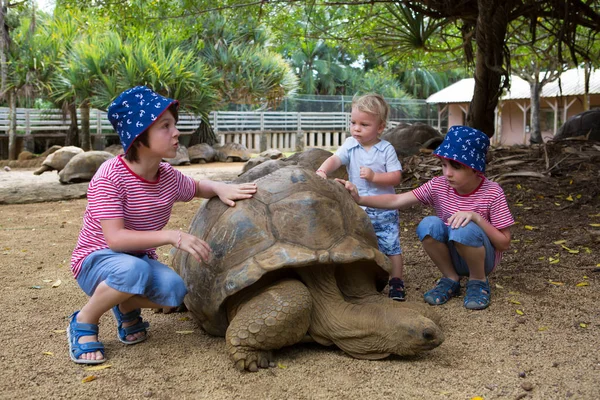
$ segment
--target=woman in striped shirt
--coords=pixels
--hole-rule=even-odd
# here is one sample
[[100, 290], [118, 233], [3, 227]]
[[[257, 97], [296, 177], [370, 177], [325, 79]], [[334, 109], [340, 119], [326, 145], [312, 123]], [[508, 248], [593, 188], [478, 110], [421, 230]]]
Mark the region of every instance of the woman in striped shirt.
[[189, 201], [195, 197], [208, 198], [218, 196], [226, 205], [235, 206], [235, 200], [250, 198], [256, 191], [256, 184], [231, 185], [207, 180], [197, 181], [184, 175], [161, 160], [175, 157], [178, 145], [179, 132], [176, 127], [178, 115], [178, 101], [161, 96], [143, 85], [122, 92], [109, 106], [108, 118], [119, 135], [125, 154], [104, 162], [90, 182], [87, 195], [88, 203], [83, 220], [83, 224], [71, 262], [72, 271], [79, 285], [90, 298], [81, 310], [72, 314], [67, 332], [71, 359], [76, 363], [97, 364], [105, 361], [104, 346], [98, 339], [98, 321], [105, 312], [112, 309], [118, 324], [118, 339], [128, 346], [146, 340], [149, 324], [141, 318], [141, 308], [175, 307], [181, 304], [187, 291], [183, 279], [171, 269], [157, 260], [156, 247], [169, 244], [189, 253], [198, 260], [207, 260], [211, 251], [207, 243], [192, 235], [176, 230], [164, 230], [176, 201]]
[[460, 276], [468, 276], [464, 306], [475, 310], [487, 308], [491, 300], [489, 283], [487, 277], [500, 261], [503, 252], [509, 248], [511, 237], [509, 227], [515, 223], [500, 185], [487, 179], [484, 175], [489, 138], [483, 133], [473, 128], [462, 126], [454, 126], [449, 129], [443, 142], [433, 153], [441, 159], [443, 175], [432, 179], [418, 188], [406, 193], [374, 196], [359, 196], [355, 186], [350, 182], [339, 180], [350, 192], [357, 203], [364, 206], [394, 209], [403, 209], [419, 204], [433, 206], [437, 215], [424, 218], [417, 228], [417, 234], [426, 252], [443, 275], [434, 288], [424, 294], [424, 300], [431, 305], [441, 305], [460, 293]]

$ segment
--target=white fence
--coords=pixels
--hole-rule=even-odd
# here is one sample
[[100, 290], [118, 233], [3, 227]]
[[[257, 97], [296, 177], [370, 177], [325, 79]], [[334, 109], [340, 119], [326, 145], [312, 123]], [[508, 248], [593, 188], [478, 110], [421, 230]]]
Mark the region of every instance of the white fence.
[[[225, 112], [219, 111], [210, 113], [210, 122], [221, 144], [230, 143], [242, 143], [252, 152], [260, 152], [274, 147], [282, 151], [292, 151], [313, 147], [334, 150], [342, 144], [349, 129], [349, 113], [318, 113], [312, 112], [303, 113], [293, 112]], [[64, 137], [69, 128], [69, 115], [64, 116], [60, 110], [43, 110], [18, 108], [16, 128], [18, 136], [28, 139], [48, 139]], [[105, 138], [116, 135], [104, 111], [94, 109], [90, 111], [90, 134], [101, 141]], [[200, 118], [189, 114], [181, 113], [179, 117], [178, 128], [185, 136], [195, 131], [202, 122]], [[0, 108], [0, 139], [7, 136], [9, 123], [8, 118], [8, 108]], [[388, 121], [388, 127], [396, 126], [398, 122]], [[78, 122], [81, 123], [81, 115], [78, 109]]]
[[[210, 122], [215, 132], [248, 131], [285, 131], [334, 130], [347, 131], [349, 126], [349, 114], [341, 112], [337, 113], [326, 113], [268, 112], [231, 112], [215, 111], [210, 114]], [[56, 109], [46, 110], [18, 108], [17, 113], [16, 130], [21, 134], [65, 132], [69, 129], [69, 116]], [[107, 112], [95, 109], [90, 109], [90, 130], [93, 135], [114, 134], [113, 129], [107, 118]], [[184, 113], [180, 113], [178, 127], [181, 132], [193, 132], [201, 123], [200, 117]], [[0, 107], [0, 132], [6, 133], [9, 127], [8, 108]], [[81, 123], [81, 113], [78, 109], [78, 122]]]

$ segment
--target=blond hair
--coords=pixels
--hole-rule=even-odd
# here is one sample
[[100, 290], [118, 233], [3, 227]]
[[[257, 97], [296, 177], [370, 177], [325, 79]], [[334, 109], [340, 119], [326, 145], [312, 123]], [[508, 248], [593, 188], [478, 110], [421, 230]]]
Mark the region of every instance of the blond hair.
[[381, 95], [373, 93], [369, 93], [361, 96], [354, 96], [352, 103], [352, 107], [355, 108], [359, 111], [367, 113], [372, 114], [378, 117], [381, 123], [386, 124], [390, 108], [386, 101]]

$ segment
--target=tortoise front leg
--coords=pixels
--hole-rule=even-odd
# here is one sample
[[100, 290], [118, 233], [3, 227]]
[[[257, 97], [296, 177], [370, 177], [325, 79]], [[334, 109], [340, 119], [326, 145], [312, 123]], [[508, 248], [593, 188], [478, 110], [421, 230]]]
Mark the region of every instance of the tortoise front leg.
[[286, 279], [262, 288], [250, 296], [244, 296], [247, 301], [231, 305], [232, 309], [230, 315], [235, 314], [231, 320], [226, 332], [226, 343], [227, 351], [238, 370], [248, 370], [254, 372], [260, 368], [267, 368], [271, 360], [271, 351], [300, 342], [305, 336], [308, 330], [311, 318], [312, 304], [311, 296], [306, 286], [297, 280]]

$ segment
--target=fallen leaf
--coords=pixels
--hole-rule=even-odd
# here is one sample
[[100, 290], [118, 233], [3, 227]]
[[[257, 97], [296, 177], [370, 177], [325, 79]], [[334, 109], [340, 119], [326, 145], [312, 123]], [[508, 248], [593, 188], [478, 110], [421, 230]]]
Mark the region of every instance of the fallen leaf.
[[574, 254], [578, 254], [579, 252], [579, 250], [577, 250], [571, 249], [564, 245], [561, 245], [561, 247], [569, 252], [569, 253]]
[[521, 241], [520, 239], [514, 239], [510, 241], [513, 243], [517, 243]]
[[568, 241], [564, 240], [559, 240], [552, 243], [559, 245], [562, 244], [564, 244]]
[[52, 280], [50, 279], [44, 279], [43, 282], [46, 283], [52, 282]]
[[549, 257], [549, 263], [551, 264], [555, 264], [559, 263], [560, 260], [557, 258]]
[[474, 397], [473, 397], [469, 400], [484, 400], [484, 398], [480, 396], [476, 396]]
[[518, 309], [516, 309], [516, 312], [517, 314], [522, 316], [523, 314], [524, 316], [524, 312], [522, 310]]
[[578, 287], [590, 286], [589, 285], [589, 283], [584, 281], [582, 282], [580, 282], [575, 285]]
[[522, 188], [521, 184], [517, 184], [516, 187], [517, 189], [521, 190]]
[[177, 334], [190, 334], [194, 332], [193, 330], [184, 330], [180, 331], [176, 331]]
[[573, 201], [573, 197], [570, 195], [564, 200], [571, 201], [572, 202]]
[[278, 368], [282, 369], [286, 369], [287, 367], [287, 366], [280, 363], [277, 364]]
[[98, 378], [94, 375], [89, 375], [91, 376], [86, 376], [86, 377], [82, 379], [82, 383], [87, 383], [95, 380]]
[[560, 206], [561, 204], [557, 202], [553, 203], [557, 206]]
[[532, 231], [532, 230], [537, 229], [537, 227], [528, 225], [526, 225], [525, 224], [524, 229]]
[[62, 283], [63, 282], [59, 279], [52, 284], [52, 288], [56, 288], [60, 286]]
[[510, 303], [518, 305], [522, 305], [520, 304], [522, 303], [517, 300], [512, 299], [508, 301], [510, 301]]
[[54, 356], [54, 353], [50, 352], [44, 352], [42, 353], [43, 355]]
[[521, 207], [524, 205], [521, 203], [517, 203], [513, 205], [520, 207]]
[[578, 325], [582, 328], [587, 328], [588, 325], [585, 323], [581, 323]]
[[563, 282], [553, 281], [550, 280], [549, 283], [556, 286], [563, 286], [564, 284]]
[[84, 368], [84, 370], [89, 371], [94, 371], [101, 370], [109, 368], [111, 368], [112, 365], [108, 364], [104, 364], [100, 365], [92, 366]]
[[541, 256], [543, 257], [538, 257], [538, 260], [545, 260], [545, 256]]
[[52, 332], [57, 333], [64, 333], [67, 331], [65, 330], [55, 330]]
[[591, 225], [589, 226], [596, 227], [600, 227], [600, 224], [598, 223], [592, 223], [588, 225]]
[[512, 295], [517, 295], [521, 294], [519, 292], [509, 291], [509, 293], [507, 294]]
[[190, 319], [189, 317], [185, 316], [183, 317], [182, 318], [181, 316], [180, 321], [189, 321]]
[[584, 275], [583, 278], [584, 279], [588, 279], [588, 276]]
[[495, 284], [495, 287], [499, 289], [504, 289], [504, 287], [498, 284]]
[[538, 331], [547, 331], [548, 329], [548, 327], [544, 326], [542, 326], [538, 328]]
[[33, 285], [35, 286], [31, 286], [30, 289], [42, 289], [42, 287], [37, 285]]

